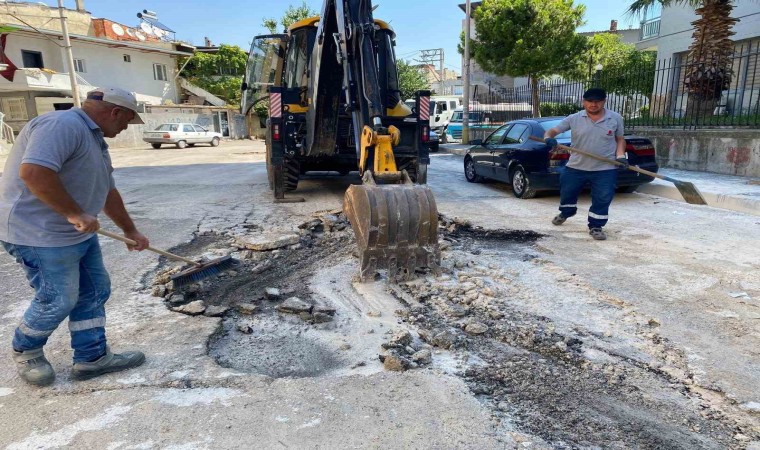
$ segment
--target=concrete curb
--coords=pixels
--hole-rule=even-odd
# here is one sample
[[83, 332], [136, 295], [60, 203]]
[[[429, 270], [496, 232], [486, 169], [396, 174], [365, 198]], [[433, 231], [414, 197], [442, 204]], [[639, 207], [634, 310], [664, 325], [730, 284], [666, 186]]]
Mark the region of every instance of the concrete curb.
[[[760, 216], [760, 199], [752, 199], [750, 198], [705, 192], [700, 190], [708, 205], [712, 207], [759, 216]], [[683, 197], [675, 186], [658, 183], [648, 183], [638, 187], [636, 192], [654, 195], [670, 199], [683, 201]]]
[[[756, 199], [747, 197], [713, 193], [700, 190], [702, 194], [709, 206], [722, 209], [754, 215], [760, 217], [760, 198]], [[683, 197], [675, 186], [669, 183], [658, 181], [645, 184], [637, 188], [636, 192], [648, 194], [670, 199], [683, 201]], [[454, 144], [444, 144], [440, 146], [440, 153], [447, 153], [460, 156], [463, 156], [469, 146], [458, 145]]]

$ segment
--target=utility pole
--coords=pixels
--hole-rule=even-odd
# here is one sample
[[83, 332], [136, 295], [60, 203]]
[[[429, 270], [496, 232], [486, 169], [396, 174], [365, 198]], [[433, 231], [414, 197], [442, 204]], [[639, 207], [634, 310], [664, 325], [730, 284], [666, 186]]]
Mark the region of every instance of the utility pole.
[[74, 106], [77, 107], [81, 107], [81, 103], [74, 65], [72, 50], [66, 19], [64, 12], [63, 0], [58, 0], [59, 15], [60, 15], [62, 31], [68, 67]]
[[420, 56], [417, 61], [423, 64], [434, 67], [434, 63], [436, 60], [439, 64], [439, 90], [438, 95], [444, 95], [444, 51], [443, 47], [438, 49], [434, 49], [420, 50]]
[[471, 2], [470, 0], [466, 0], [466, 9], [465, 40], [463, 66], [463, 81], [464, 85], [463, 96], [463, 113], [462, 136], [462, 144], [469, 144], [469, 117], [470, 87], [470, 42]]

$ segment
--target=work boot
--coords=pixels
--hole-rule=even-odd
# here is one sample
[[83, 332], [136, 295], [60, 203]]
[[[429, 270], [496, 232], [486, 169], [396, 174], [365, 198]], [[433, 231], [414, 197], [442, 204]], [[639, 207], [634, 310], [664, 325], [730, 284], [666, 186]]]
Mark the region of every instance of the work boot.
[[605, 232], [604, 232], [602, 228], [590, 228], [589, 230], [589, 234], [596, 240], [606, 240], [607, 237]]
[[552, 222], [553, 224], [558, 226], [563, 224], [567, 219], [567, 217], [565, 217], [561, 214], [557, 214], [552, 220]]
[[18, 373], [21, 378], [28, 383], [37, 386], [46, 386], [53, 383], [55, 377], [55, 373], [52, 367], [44, 355], [42, 347], [38, 349], [28, 350], [20, 352], [13, 350], [13, 358], [16, 364]]
[[99, 376], [107, 373], [120, 371], [139, 366], [144, 362], [145, 358], [144, 353], [137, 351], [126, 352], [119, 354], [115, 354], [111, 352], [109, 347], [106, 347], [106, 354], [97, 360], [90, 362], [75, 362], [72, 371], [71, 378], [75, 380], [85, 380]]

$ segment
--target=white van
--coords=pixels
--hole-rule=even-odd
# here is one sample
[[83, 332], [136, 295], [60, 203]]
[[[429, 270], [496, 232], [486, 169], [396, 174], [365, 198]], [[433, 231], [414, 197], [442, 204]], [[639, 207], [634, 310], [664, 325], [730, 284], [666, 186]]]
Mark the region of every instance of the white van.
[[[455, 109], [462, 106], [462, 97], [456, 96], [431, 96], [430, 99], [431, 104], [430, 119], [430, 128], [442, 136], [444, 135], [443, 131], [447, 127]], [[414, 99], [410, 99], [405, 102], [409, 107], [414, 107], [415, 103]]]

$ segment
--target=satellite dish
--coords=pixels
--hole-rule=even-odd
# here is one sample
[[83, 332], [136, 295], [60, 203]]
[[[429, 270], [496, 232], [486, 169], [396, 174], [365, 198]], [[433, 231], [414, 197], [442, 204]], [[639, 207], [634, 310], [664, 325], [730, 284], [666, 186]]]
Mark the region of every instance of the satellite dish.
[[144, 34], [138, 31], [136, 33], [135, 31], [135, 36], [141, 41], [145, 41], [146, 38]]
[[133, 30], [130, 28], [126, 28], [126, 34], [130, 37], [135, 38], [135, 34]]
[[144, 22], [140, 24], [140, 26], [141, 30], [148, 36], [153, 34], [153, 27], [149, 24], [146, 22]]
[[158, 27], [154, 26], [152, 28], [153, 33], [157, 36], [157, 37], [162, 38], [167, 35], [166, 31]]
[[112, 23], [112, 25], [111, 27], [114, 33], [118, 36], [122, 36], [125, 34], [124, 29], [122, 26], [116, 23]]

